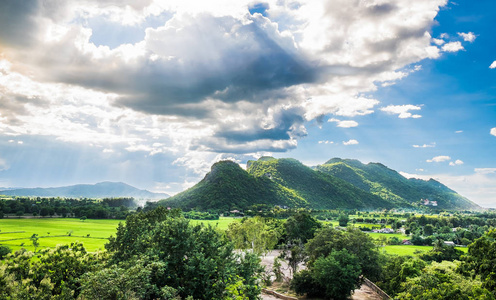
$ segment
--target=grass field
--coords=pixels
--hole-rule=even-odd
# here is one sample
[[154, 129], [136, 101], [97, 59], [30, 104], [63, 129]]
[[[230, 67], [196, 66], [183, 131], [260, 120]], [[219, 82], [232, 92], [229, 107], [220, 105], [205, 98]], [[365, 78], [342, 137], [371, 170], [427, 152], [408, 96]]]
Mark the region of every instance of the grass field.
[[239, 221], [241, 218], [224, 217], [220, 217], [220, 219], [218, 220], [190, 220], [191, 224], [197, 224], [202, 223], [205, 225], [210, 225], [214, 227], [216, 227], [221, 230], [227, 230], [230, 223]]
[[[0, 219], [0, 244], [7, 245], [14, 251], [23, 247], [30, 251], [34, 250], [30, 237], [34, 234], [38, 234], [39, 239], [38, 241], [40, 245], [38, 249], [49, 247], [54, 247], [59, 244], [69, 244], [76, 241], [82, 242], [85, 246], [87, 250], [93, 252], [99, 250], [103, 250], [108, 237], [115, 234], [116, 228], [118, 224], [122, 220], [92, 220], [88, 219], [84, 221], [78, 219], [64, 218], [42, 218], [38, 219]], [[70, 231], [72, 236], [67, 236]]]
[[[405, 245], [387, 245], [389, 246], [382, 247], [382, 252], [383, 251], [388, 254], [392, 254], [404, 256], [405, 255], [416, 256], [425, 252], [432, 250], [433, 246], [425, 246]], [[469, 249], [466, 247], [458, 247], [456, 248], [466, 253]]]
[[[104, 245], [108, 240], [111, 235], [115, 235], [117, 225], [124, 220], [97, 220], [89, 219], [82, 221], [78, 219], [68, 218], [34, 218], [32, 219], [0, 219], [0, 245], [7, 245], [14, 251], [24, 248], [31, 251], [35, 250], [30, 239], [33, 234], [38, 234], [39, 240], [39, 244], [38, 250], [50, 247], [54, 247], [60, 244], [69, 244], [76, 241], [82, 242], [87, 250], [91, 252], [100, 250], [104, 250]], [[229, 223], [239, 219], [231, 218], [221, 218], [218, 220], [191, 220], [192, 224], [204, 223], [205, 225], [209, 224], [222, 230], [227, 230]], [[67, 236], [70, 231], [72, 236]]]
[[[38, 234], [40, 247], [39, 245], [38, 249], [42, 249], [48, 247], [54, 247], [60, 244], [69, 244], [76, 241], [82, 242], [87, 250], [91, 252], [100, 250], [104, 250], [104, 245], [107, 241], [108, 237], [115, 234], [117, 225], [124, 220], [97, 220], [89, 219], [82, 221], [78, 219], [66, 218], [38, 218], [36, 219], [0, 219], [0, 245], [7, 245], [14, 251], [24, 248], [31, 251], [35, 250], [30, 239], [33, 234]], [[420, 246], [392, 245], [381, 248], [388, 254], [407, 255], [418, 255], [417, 251], [425, 252], [431, 250], [432, 246]], [[201, 223], [215, 227], [221, 230], [226, 230], [230, 223], [239, 221], [239, 218], [222, 217], [218, 220], [191, 220], [192, 225]], [[382, 236], [389, 238], [395, 236], [401, 239], [406, 239], [405, 235], [399, 234], [367, 233], [376, 239]], [[468, 248], [458, 248], [466, 253]], [[71, 232], [71, 236], [68, 236], [68, 232]]]

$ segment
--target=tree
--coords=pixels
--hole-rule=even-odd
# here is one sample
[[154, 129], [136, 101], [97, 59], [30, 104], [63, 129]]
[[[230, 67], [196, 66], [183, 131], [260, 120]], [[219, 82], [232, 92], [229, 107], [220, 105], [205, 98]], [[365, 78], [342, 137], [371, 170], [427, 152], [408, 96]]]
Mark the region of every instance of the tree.
[[305, 243], [310, 239], [314, 237], [316, 230], [320, 228], [321, 224], [306, 211], [301, 211], [288, 218], [285, 224], [286, 234], [287, 236], [286, 241], [292, 241], [299, 240], [303, 243]]
[[376, 284], [388, 294], [394, 296], [403, 291], [401, 285], [407, 278], [411, 277], [420, 276], [422, 269], [426, 266], [426, 262], [420, 259], [407, 256], [402, 256], [392, 255], [390, 256], [384, 256], [382, 264], [383, 264], [381, 275]]
[[160, 263], [160, 269], [154, 270], [148, 283], [151, 287], [147, 291], [146, 299], [153, 299], [160, 298], [162, 289], [172, 288], [178, 291], [178, 295], [183, 298], [191, 296], [195, 299], [221, 299], [227, 295], [226, 289], [230, 287], [242, 292], [250, 300], [257, 298], [260, 292], [259, 284], [261, 269], [259, 257], [251, 253], [235, 254], [233, 245], [224, 235], [213, 228], [200, 225], [193, 226], [176, 211], [169, 211], [160, 207], [148, 212], [142, 212], [128, 216], [125, 225], [121, 223], [118, 227], [116, 237], [112, 237], [106, 247], [111, 255], [111, 262], [119, 266], [133, 265], [136, 259], [142, 260], [143, 267], [155, 263]]
[[496, 296], [496, 264], [494, 263], [496, 260], [496, 229], [493, 229], [484, 235], [476, 240], [468, 246], [468, 253], [464, 258], [464, 262], [460, 268], [467, 274], [471, 274], [474, 276], [480, 276], [483, 281], [483, 286], [489, 290]]
[[319, 257], [309, 269], [309, 270], [296, 275], [293, 281], [292, 286], [297, 294], [302, 294], [306, 293], [310, 296], [319, 296], [328, 299], [346, 299], [355, 288], [359, 287], [359, 277], [361, 272], [360, 265], [356, 256], [344, 249], [342, 250], [332, 250], [328, 256], [324, 257]]
[[242, 222], [234, 222], [229, 224], [227, 234], [231, 239], [237, 249], [252, 249], [254, 253], [261, 255], [266, 253], [274, 248], [282, 234], [282, 228], [279, 227], [276, 220], [257, 216], [253, 218], [245, 218], [240, 221]]
[[289, 242], [284, 245], [279, 258], [283, 259], [287, 261], [290, 268], [291, 274], [296, 274], [298, 267], [300, 263], [304, 262], [307, 257], [305, 250], [304, 245], [299, 239]]
[[38, 246], [39, 248], [39, 241], [38, 234], [33, 234], [30, 239], [34, 248], [35, 248], [35, 253]]
[[320, 257], [326, 257], [334, 250], [340, 250], [345, 249], [356, 256], [359, 262], [363, 275], [367, 276], [369, 279], [374, 280], [379, 277], [381, 270], [379, 263], [379, 253], [373, 239], [367, 234], [354, 227], [349, 227], [345, 230], [341, 230], [330, 227], [324, 227], [317, 231], [315, 237], [306, 244], [306, 251], [309, 256], [309, 260], [308, 264], [310, 265]]
[[[78, 296], [80, 284], [79, 278], [84, 274], [92, 271], [102, 263], [104, 256], [97, 254], [88, 254], [81, 243], [74, 243], [70, 245], [58, 246], [54, 249], [46, 249], [42, 250], [37, 254], [38, 258], [37, 260], [32, 259], [34, 253], [21, 249], [10, 256], [10, 259], [5, 261], [0, 271], [0, 299], [72, 299]], [[3, 291], [7, 291], [8, 297], [3, 297]]]
[[7, 246], [5, 246], [1, 245], [0, 248], [0, 260], [4, 259], [7, 255], [7, 254], [11, 253], [11, 249]]
[[430, 224], [426, 224], [423, 228], [424, 236], [429, 236], [433, 234], [434, 232], [434, 226], [433, 226]]
[[486, 289], [482, 285], [481, 281], [477, 279], [472, 279], [463, 275], [456, 271], [460, 262], [452, 262], [444, 261], [441, 263], [434, 262], [430, 265], [426, 266], [418, 276], [408, 278], [401, 284], [404, 292], [398, 294], [396, 298], [401, 299], [428, 300], [433, 299], [494, 299], [494, 296]]
[[349, 219], [348, 215], [344, 214], [341, 214], [338, 219], [339, 225], [339, 226], [344, 227], [346, 227], [349, 221]]

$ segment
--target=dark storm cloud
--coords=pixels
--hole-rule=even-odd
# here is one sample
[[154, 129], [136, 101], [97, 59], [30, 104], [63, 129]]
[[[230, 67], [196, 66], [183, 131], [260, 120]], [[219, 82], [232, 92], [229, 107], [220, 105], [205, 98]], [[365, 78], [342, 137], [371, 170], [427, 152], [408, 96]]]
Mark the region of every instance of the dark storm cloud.
[[39, 4], [37, 0], [2, 0], [0, 3], [0, 44], [18, 46], [29, 46], [36, 37], [36, 15], [39, 9]]
[[[318, 77], [318, 69], [314, 67], [296, 54], [286, 50], [254, 22], [237, 29], [237, 34], [243, 36], [246, 41], [226, 53], [222, 50], [213, 48], [200, 50], [214, 52], [205, 54], [217, 57], [217, 61], [178, 60], [158, 61], [145, 64], [133, 75], [134, 83], [125, 87], [131, 87], [128, 95], [117, 100], [116, 104], [130, 107], [136, 110], [154, 114], [182, 114], [177, 104], [185, 104], [198, 103], [210, 97], [230, 103], [245, 100], [252, 102], [262, 102], [269, 97], [276, 96], [278, 89], [303, 83], [314, 82]], [[202, 16], [209, 22], [217, 22], [213, 18]], [[259, 49], [259, 51], [246, 51], [250, 47]], [[238, 22], [232, 22], [233, 26], [239, 26]], [[226, 31], [234, 30], [228, 27]], [[198, 110], [191, 113], [197, 114]]]
[[207, 115], [209, 108], [194, 108], [188, 105], [200, 104], [207, 99], [217, 99], [229, 104], [243, 100], [255, 103], [286, 96], [281, 94], [284, 88], [304, 83], [311, 83], [319, 80], [321, 70], [315, 66], [295, 48], [291, 38], [281, 36], [274, 25], [260, 15], [252, 17], [252, 21], [245, 24], [233, 17], [215, 17], [209, 14], [201, 14], [196, 16], [169, 20], [171, 25], [148, 30], [144, 41], [145, 55], [134, 58], [130, 61], [123, 61], [120, 54], [96, 58], [88, 52], [84, 53], [77, 49], [71, 35], [78, 36], [78, 32], [69, 32], [66, 37], [46, 46], [36, 59], [40, 67], [39, 74], [50, 81], [63, 82], [107, 92], [115, 93], [119, 95], [114, 104], [150, 114], [194, 116], [201, 117]]

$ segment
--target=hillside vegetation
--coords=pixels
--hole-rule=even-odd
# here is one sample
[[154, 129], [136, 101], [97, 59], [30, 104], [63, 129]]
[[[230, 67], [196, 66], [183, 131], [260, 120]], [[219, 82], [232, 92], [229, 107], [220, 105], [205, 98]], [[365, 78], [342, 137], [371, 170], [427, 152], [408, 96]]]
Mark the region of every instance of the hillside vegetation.
[[436, 201], [439, 209], [476, 209], [480, 207], [466, 198], [458, 194], [439, 182], [433, 179], [427, 181], [418, 179], [409, 179], [379, 163], [374, 163], [364, 164], [357, 160], [334, 158], [321, 165], [314, 168], [319, 171], [342, 179], [367, 192], [371, 193], [395, 204], [395, 206], [402, 207], [414, 204], [420, 204], [420, 199], [428, 199], [431, 201]]
[[373, 209], [394, 207], [390, 202], [386, 201], [375, 195], [365, 192], [338, 178], [314, 170], [293, 159], [284, 159], [262, 158], [257, 161], [249, 161], [247, 171], [243, 170], [238, 164], [230, 161], [222, 161], [213, 165], [210, 172], [197, 184], [191, 188], [171, 198], [159, 202], [163, 205], [185, 209], [208, 210], [222, 210], [243, 209], [258, 204], [287, 206], [295, 208], [300, 207], [319, 209], [354, 208]]

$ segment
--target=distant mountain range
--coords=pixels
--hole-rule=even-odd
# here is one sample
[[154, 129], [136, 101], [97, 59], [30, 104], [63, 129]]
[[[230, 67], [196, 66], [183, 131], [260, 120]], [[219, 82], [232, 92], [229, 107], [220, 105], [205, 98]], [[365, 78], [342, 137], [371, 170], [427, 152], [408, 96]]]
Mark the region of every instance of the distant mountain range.
[[258, 204], [286, 206], [294, 208], [302, 207], [317, 209], [372, 209], [413, 208], [427, 205], [443, 209], [481, 209], [478, 205], [433, 179], [426, 181], [418, 179], [409, 179], [379, 163], [363, 164], [356, 160], [332, 159], [322, 165], [311, 168], [294, 159], [278, 159], [263, 156], [260, 160], [248, 162], [246, 171], [233, 161], [222, 161], [214, 164], [204, 179], [191, 188], [170, 198], [159, 201], [163, 205], [185, 209], [208, 210], [221, 210], [244, 209]]
[[119, 182], [102, 182], [95, 184], [81, 184], [63, 187], [43, 188], [25, 188], [9, 189], [0, 191], [0, 195], [18, 196], [49, 197], [83, 198], [101, 198], [132, 197], [138, 199], [161, 199], [168, 198], [170, 195], [163, 193], [155, 193], [145, 190], [138, 189], [127, 184]]

